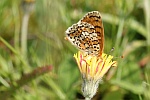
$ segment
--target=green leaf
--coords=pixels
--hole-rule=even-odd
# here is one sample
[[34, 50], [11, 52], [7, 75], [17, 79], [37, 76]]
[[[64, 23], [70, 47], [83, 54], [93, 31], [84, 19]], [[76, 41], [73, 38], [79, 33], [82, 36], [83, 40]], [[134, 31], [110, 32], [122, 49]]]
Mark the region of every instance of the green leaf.
[[78, 83], [80, 77], [79, 74], [80, 76], [79, 72], [78, 67], [76, 63], [74, 57], [73, 59], [73, 55], [67, 55], [63, 56], [66, 58], [64, 60], [60, 65], [58, 74], [60, 87], [64, 90], [63, 91], [67, 93], [69, 97], [74, 97], [72, 96], [75, 91], [76, 91], [76, 87]]
[[[146, 35], [147, 35], [146, 30], [147, 29], [143, 26], [145, 25], [143, 25], [137, 21], [132, 18], [129, 18], [125, 20], [125, 25], [132, 29], [136, 31], [140, 34], [146, 38], [147, 38]], [[102, 13], [103, 18], [101, 19], [105, 20], [103, 21], [109, 23], [113, 25], [118, 25], [119, 23], [120, 18], [111, 14], [108, 14]]]
[[123, 96], [123, 94], [119, 91], [110, 91], [112, 92], [107, 92], [106, 95], [105, 94], [102, 100], [122, 100]]
[[143, 94], [145, 89], [144, 88], [142, 85], [143, 84], [134, 84], [127, 81], [119, 80], [121, 81], [117, 80], [112, 80], [111, 83], [119, 86], [120, 87], [132, 92], [132, 93], [139, 94]]

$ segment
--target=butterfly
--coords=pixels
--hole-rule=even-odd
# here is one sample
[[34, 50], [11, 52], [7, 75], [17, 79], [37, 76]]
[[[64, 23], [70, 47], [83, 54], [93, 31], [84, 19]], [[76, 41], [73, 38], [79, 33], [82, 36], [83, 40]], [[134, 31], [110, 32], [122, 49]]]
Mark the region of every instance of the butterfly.
[[88, 55], [99, 56], [101, 56], [103, 52], [104, 46], [104, 28], [103, 26], [101, 14], [97, 11], [92, 11], [90, 12], [89, 12], [80, 20], [79, 21], [68, 28], [65, 33], [67, 40], [68, 40], [76, 47], [81, 51]]

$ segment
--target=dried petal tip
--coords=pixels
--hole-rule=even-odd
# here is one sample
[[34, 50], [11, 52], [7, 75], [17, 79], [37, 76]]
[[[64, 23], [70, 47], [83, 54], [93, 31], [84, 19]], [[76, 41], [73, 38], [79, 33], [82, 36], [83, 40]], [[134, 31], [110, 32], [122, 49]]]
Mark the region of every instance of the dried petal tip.
[[105, 54], [104, 52], [101, 57], [94, 56], [88, 55], [85, 56], [82, 52], [79, 51], [77, 55], [76, 53], [74, 56], [78, 65], [80, 71], [82, 75], [83, 80], [82, 87], [82, 91], [84, 96], [90, 98], [92, 98], [96, 93], [97, 89], [99, 85], [99, 83], [103, 76], [104, 76], [111, 66], [117, 66], [117, 62], [116, 61], [112, 61], [113, 56]]

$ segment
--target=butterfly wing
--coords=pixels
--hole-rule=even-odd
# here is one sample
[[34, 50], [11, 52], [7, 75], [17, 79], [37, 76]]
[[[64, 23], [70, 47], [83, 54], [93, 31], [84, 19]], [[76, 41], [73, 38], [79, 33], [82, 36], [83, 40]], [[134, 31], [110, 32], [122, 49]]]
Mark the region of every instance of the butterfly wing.
[[66, 30], [66, 35], [68, 40], [75, 46], [82, 51], [88, 54], [92, 54], [89, 52], [93, 51], [92, 48], [92, 43], [90, 46], [90, 42], [92, 42], [90, 39], [89, 35], [95, 32], [95, 31], [93, 26], [85, 22], [81, 22], [81, 23], [74, 24]]
[[69, 41], [80, 50], [90, 55], [100, 56], [102, 54], [103, 50], [103, 45], [104, 41], [103, 43], [104, 37], [103, 26], [101, 18], [100, 13], [96, 11], [92, 11], [94, 12], [90, 12], [85, 15], [78, 23], [74, 24], [66, 30], [66, 36]]
[[99, 49], [99, 55], [100, 57], [102, 53], [104, 48], [104, 29], [102, 20], [101, 15], [98, 11], [93, 11], [88, 13], [78, 22], [86, 22], [92, 25], [93, 27], [94, 25], [95, 32], [97, 35], [98, 42], [100, 46], [101, 47], [97, 49]]

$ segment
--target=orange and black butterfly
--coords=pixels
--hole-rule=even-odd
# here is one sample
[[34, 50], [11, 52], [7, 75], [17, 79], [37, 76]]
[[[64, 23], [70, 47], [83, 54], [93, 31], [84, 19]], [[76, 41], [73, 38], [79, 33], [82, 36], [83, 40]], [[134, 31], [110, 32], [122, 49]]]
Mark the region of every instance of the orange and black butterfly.
[[74, 24], [66, 30], [66, 36], [67, 40], [68, 40], [76, 47], [83, 52], [89, 55], [100, 56], [102, 55], [104, 47], [104, 29], [102, 21], [101, 14], [97, 11], [91, 11], [93, 12], [88, 12], [78, 23]]

